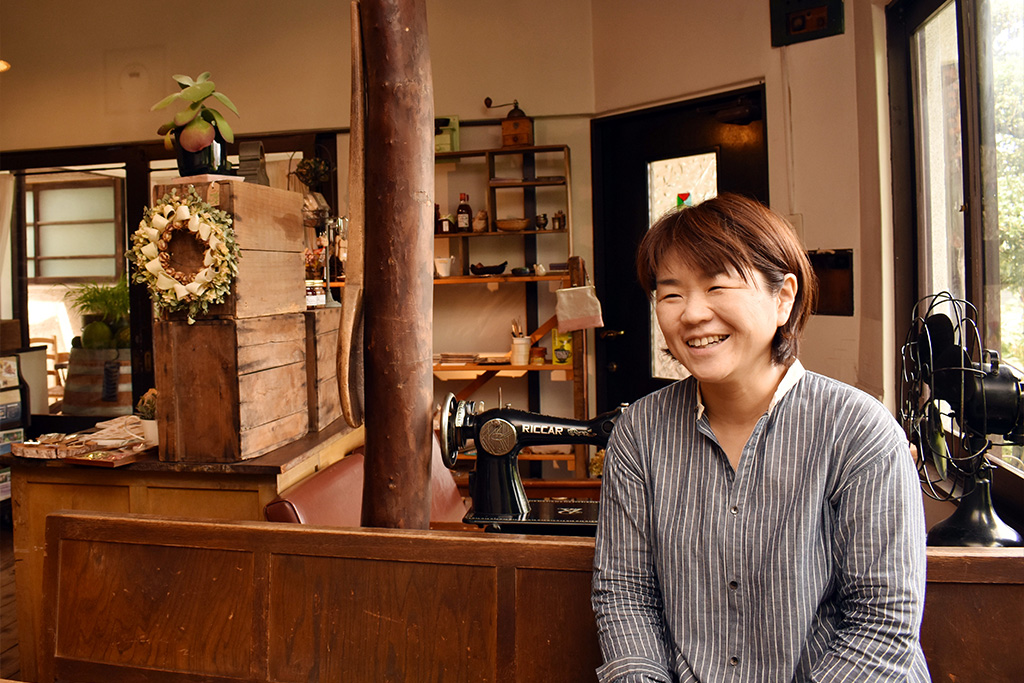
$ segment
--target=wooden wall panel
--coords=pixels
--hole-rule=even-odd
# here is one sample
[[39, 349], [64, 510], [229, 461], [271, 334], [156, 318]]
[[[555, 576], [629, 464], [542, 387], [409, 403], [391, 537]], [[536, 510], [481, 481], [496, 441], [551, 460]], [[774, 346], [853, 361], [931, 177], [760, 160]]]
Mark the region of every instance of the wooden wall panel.
[[[590, 598], [592, 573], [589, 569], [576, 571], [524, 568], [519, 568], [516, 573], [516, 609], [515, 650], [534, 654], [518, 661], [517, 681], [543, 681], [547, 683], [577, 683], [580, 671], [593, 671], [601, 664], [602, 659], [596, 636], [592, 638], [581, 638], [581, 633], [588, 633], [596, 628]], [[565, 655], [569, 651], [576, 662], [571, 667], [565, 667]]]
[[[308, 577], [307, 581], [280, 580], [271, 582], [269, 617], [271, 680], [297, 683], [310, 680], [343, 681], [416, 681], [420, 682], [465, 681], [496, 681], [496, 574], [493, 568], [466, 565], [278, 555], [272, 560], [272, 577]], [[342, 657], [332, 656], [331, 652], [360, 654]]]
[[144, 512], [148, 514], [171, 516], [181, 516], [186, 509], [194, 512], [191, 516], [223, 520], [256, 520], [262, 518], [266, 493], [255, 487], [246, 489], [199, 487], [194, 488], [151, 486], [146, 489], [146, 503]]
[[1024, 648], [1020, 645], [1024, 626], [1024, 549], [930, 548], [925, 609], [921, 632], [921, 641], [933, 680], [961, 683], [990, 683], [996, 681], [1024, 681]]
[[253, 604], [250, 590], [236, 588], [254, 584], [253, 557], [251, 553], [199, 548], [178, 548], [139, 544], [70, 541], [61, 545], [62, 560], [70, 580], [60, 581], [57, 598], [62, 606], [57, 627], [60, 636], [56, 657], [96, 663], [185, 673], [199, 670], [215, 675], [248, 677], [253, 640]]
[[131, 512], [131, 492], [129, 487], [113, 482], [103, 486], [100, 478], [94, 476], [94, 483], [75, 483], [50, 480], [47, 472], [31, 472], [25, 474], [16, 470], [12, 479], [12, 494], [15, 535], [15, 579], [17, 594], [17, 615], [20, 641], [19, 651], [22, 662], [21, 671], [30, 681], [35, 671], [38, 638], [43, 630], [44, 601], [43, 592], [44, 553], [40, 552], [45, 546], [45, 515], [54, 510], [96, 510], [119, 513]]

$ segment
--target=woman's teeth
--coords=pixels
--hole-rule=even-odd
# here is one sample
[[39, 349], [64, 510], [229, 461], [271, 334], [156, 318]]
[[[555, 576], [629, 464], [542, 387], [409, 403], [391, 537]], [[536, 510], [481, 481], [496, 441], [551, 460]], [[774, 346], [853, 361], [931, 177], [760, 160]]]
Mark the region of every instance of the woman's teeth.
[[715, 335], [691, 340], [686, 343], [692, 348], [703, 348], [721, 341], [727, 338], [727, 335]]

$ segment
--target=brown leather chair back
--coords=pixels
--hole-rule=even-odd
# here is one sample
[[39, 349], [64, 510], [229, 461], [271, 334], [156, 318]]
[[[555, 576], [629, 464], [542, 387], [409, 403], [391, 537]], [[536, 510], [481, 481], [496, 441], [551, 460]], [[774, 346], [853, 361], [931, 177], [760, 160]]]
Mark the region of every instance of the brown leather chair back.
[[[362, 493], [364, 472], [364, 455], [357, 450], [346, 457], [285, 490], [265, 507], [265, 516], [268, 521], [347, 527], [360, 526]], [[450, 472], [442, 462], [439, 443], [435, 434], [432, 451], [432, 471], [431, 522], [460, 522], [466, 513], [467, 507]]]

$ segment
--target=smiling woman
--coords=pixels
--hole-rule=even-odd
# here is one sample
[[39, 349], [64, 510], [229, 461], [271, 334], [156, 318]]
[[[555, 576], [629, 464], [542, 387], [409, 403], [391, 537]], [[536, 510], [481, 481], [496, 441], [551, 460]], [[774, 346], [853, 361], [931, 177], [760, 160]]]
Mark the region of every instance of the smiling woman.
[[641, 240], [637, 261], [639, 280], [655, 297], [658, 320], [671, 353], [693, 374], [630, 405], [620, 418], [608, 444], [597, 535], [593, 600], [605, 663], [598, 673], [603, 682], [643, 673], [648, 680], [812, 680], [823, 678], [927, 681], [928, 675], [917, 635], [924, 603], [924, 511], [904, 433], [882, 404], [857, 389], [804, 369], [797, 358], [799, 337], [814, 305], [815, 283], [812, 268], [790, 225], [757, 201], [725, 194], [662, 216]]

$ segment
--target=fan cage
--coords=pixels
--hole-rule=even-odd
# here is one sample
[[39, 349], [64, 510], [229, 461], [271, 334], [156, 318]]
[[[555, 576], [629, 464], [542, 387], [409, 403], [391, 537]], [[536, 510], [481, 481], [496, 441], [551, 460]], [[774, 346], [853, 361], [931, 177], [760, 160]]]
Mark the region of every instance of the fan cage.
[[[913, 309], [913, 320], [902, 349], [902, 376], [900, 396], [900, 420], [916, 451], [915, 462], [924, 492], [935, 500], [957, 500], [971, 494], [979, 479], [978, 472], [991, 467], [984, 455], [994, 446], [1021, 445], [1021, 434], [992, 434], [990, 408], [985, 382], [1000, 378], [1000, 366], [1006, 367], [995, 351], [985, 349], [977, 322], [978, 312], [974, 305], [944, 292], [919, 300]], [[957, 363], [937, 367], [944, 340], [927, 321], [938, 315], [947, 316], [952, 328], [952, 343], [960, 349]], [[1013, 367], [1013, 390], [1020, 393], [1020, 371]], [[946, 392], [936, 387], [944, 381]], [[948, 387], [955, 382], [957, 388], [950, 392]]]

